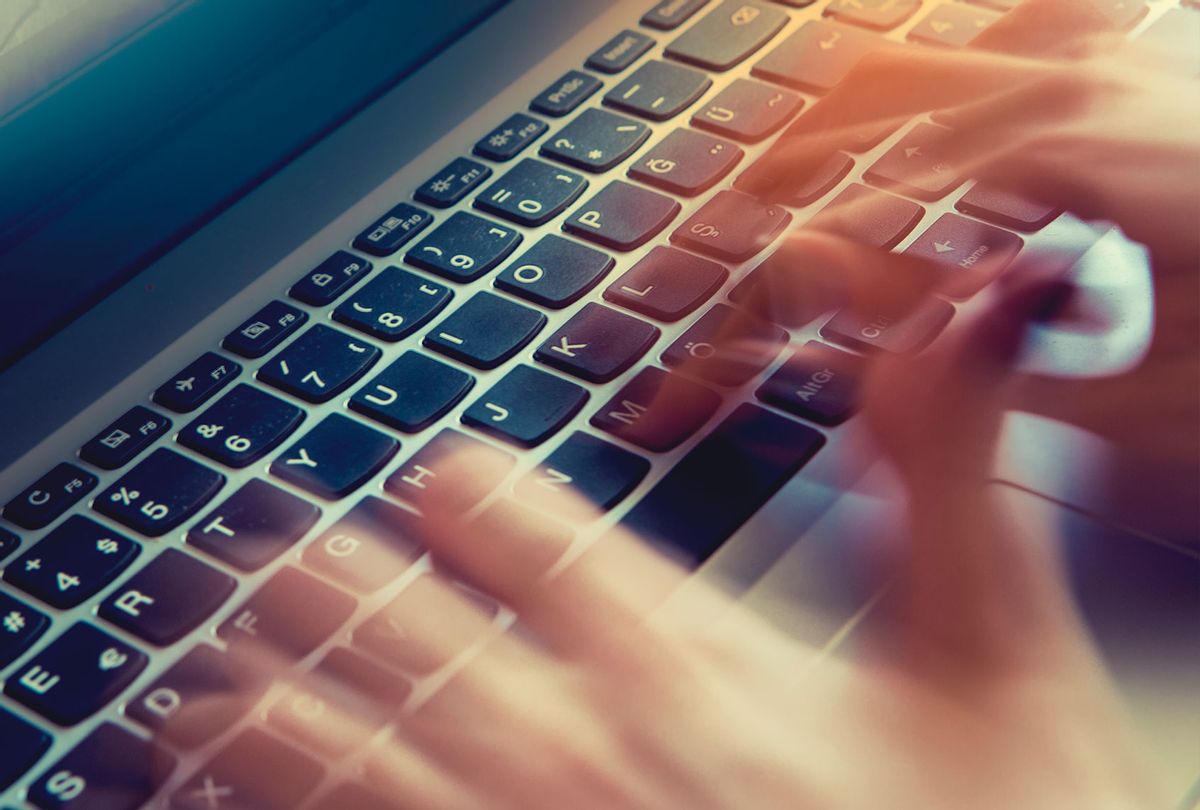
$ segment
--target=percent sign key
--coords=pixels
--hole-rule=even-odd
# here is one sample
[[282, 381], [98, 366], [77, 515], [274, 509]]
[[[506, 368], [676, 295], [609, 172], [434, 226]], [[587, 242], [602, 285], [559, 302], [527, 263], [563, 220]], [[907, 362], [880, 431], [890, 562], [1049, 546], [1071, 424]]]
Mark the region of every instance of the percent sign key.
[[226, 481], [224, 476], [172, 450], [159, 448], [107, 490], [93, 505], [97, 511], [147, 536], [159, 536], [173, 529], [190, 517], [216, 494]]

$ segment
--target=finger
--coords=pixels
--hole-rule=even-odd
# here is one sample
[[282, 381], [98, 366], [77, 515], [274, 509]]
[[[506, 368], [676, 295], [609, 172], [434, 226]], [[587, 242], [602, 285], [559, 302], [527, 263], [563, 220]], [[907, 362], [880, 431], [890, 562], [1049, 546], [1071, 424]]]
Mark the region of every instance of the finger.
[[970, 43], [971, 48], [1015, 55], [1076, 58], [1092, 53], [1107, 34], [1115, 33], [1110, 19], [1094, 0], [1025, 0], [977, 35]]
[[[421, 810], [474, 810], [485, 803], [462, 773], [443, 767], [435, 757], [423, 751], [399, 733], [394, 733], [387, 742], [375, 749], [364, 763], [365, 774], [369, 782], [385, 792], [400, 807]], [[470, 737], [461, 728], [464, 737]]]

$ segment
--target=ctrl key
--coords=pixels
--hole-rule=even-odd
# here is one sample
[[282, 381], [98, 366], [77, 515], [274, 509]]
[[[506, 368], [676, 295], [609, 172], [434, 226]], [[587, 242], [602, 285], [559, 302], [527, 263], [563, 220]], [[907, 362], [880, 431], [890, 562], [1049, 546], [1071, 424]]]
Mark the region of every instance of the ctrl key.
[[29, 791], [28, 801], [42, 810], [135, 810], [145, 804], [157, 791], [175, 767], [175, 758], [159, 745], [143, 739], [112, 723], [104, 723], [93, 731], [70, 752], [44, 773]]
[[904, 315], [896, 316], [881, 314], [871, 317], [865, 317], [849, 310], [842, 310], [821, 328], [821, 335], [828, 339], [857, 350], [866, 351], [880, 351], [896, 354], [900, 354], [920, 351], [937, 337], [949, 322], [955, 311], [952, 305], [940, 299], [931, 298]]

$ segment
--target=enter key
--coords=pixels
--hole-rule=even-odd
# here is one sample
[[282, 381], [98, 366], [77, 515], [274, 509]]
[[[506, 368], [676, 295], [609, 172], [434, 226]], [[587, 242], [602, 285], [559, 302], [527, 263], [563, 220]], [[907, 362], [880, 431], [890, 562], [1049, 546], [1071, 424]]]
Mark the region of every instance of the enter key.
[[948, 212], [938, 218], [927, 230], [916, 238], [903, 253], [925, 259], [947, 268], [945, 294], [958, 299], [965, 299], [982, 289], [1009, 266], [1023, 246], [1023, 240], [1011, 232]]

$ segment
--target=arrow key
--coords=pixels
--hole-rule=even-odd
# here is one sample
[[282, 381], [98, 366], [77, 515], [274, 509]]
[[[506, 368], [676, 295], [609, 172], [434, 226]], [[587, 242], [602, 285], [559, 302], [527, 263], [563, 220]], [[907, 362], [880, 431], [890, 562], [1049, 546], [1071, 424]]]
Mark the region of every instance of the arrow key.
[[912, 28], [907, 35], [910, 40], [929, 45], [952, 47], [963, 47], [999, 18], [999, 14], [972, 6], [954, 3], [938, 5]]
[[661, 333], [657, 328], [638, 319], [595, 303], [588, 303], [546, 341], [535, 353], [536, 360], [588, 381], [598, 383], [608, 382], [625, 371], [651, 347]]
[[962, 178], [954, 167], [942, 161], [939, 155], [939, 144], [949, 133], [948, 129], [933, 124], [919, 123], [903, 137], [865, 172], [864, 179], [871, 184], [923, 200], [933, 201], [941, 198], [961, 184]]
[[950, 286], [945, 292], [957, 298], [965, 298], [976, 292], [993, 279], [1009, 265], [1023, 246], [1023, 240], [1010, 232], [954, 214], [949, 213], [941, 216], [905, 250], [906, 254], [926, 259], [949, 268], [948, 278]]
[[525, 447], [533, 447], [543, 442], [570, 421], [588, 399], [588, 392], [581, 387], [558, 377], [527, 365], [517, 365], [463, 413], [462, 421], [470, 426], [508, 442]]

